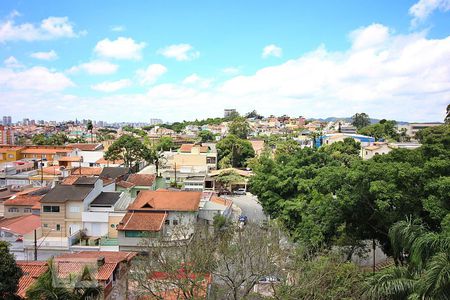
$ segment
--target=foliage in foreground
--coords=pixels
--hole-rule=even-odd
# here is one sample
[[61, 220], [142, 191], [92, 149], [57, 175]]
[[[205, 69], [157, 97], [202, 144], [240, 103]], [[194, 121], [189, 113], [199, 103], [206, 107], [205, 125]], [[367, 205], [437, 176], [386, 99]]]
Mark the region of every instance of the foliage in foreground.
[[14, 255], [9, 252], [9, 243], [4, 241], [0, 241], [0, 298], [7, 300], [11, 299], [15, 299], [15, 293], [17, 292], [19, 280], [22, 275], [22, 271], [20, 267], [18, 267], [15, 261]]

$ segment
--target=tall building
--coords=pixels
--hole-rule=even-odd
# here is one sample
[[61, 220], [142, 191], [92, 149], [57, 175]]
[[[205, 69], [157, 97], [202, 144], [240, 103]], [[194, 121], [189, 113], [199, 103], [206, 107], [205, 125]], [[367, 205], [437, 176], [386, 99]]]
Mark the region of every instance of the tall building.
[[224, 116], [225, 118], [236, 114], [236, 109], [224, 109]]
[[3, 125], [6, 126], [10, 126], [12, 124], [12, 120], [11, 116], [3, 116]]
[[0, 125], [0, 144], [9, 145], [14, 145], [14, 131], [11, 127], [3, 126]]
[[152, 118], [151, 117], [149, 124], [152, 125], [156, 125], [161, 124], [163, 123], [162, 119]]

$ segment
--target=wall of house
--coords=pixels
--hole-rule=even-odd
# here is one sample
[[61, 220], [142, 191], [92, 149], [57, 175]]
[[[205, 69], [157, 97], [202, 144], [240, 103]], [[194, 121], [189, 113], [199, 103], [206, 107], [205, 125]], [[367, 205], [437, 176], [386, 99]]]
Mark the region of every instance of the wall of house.
[[103, 189], [103, 181], [101, 180], [97, 180], [94, 186], [94, 188], [86, 197], [83, 202], [83, 211], [88, 211], [89, 205], [102, 191]]
[[[125, 215], [125, 213], [111, 213], [109, 214], [108, 225], [108, 237], [111, 238], [116, 238], [118, 237], [118, 233], [116, 228]], [[114, 226], [114, 227], [112, 226], [113, 224]]]
[[[16, 217], [26, 215], [28, 215], [32, 213], [31, 208], [31, 206], [18, 206], [10, 205], [12, 206], [7, 205], [9, 206], [4, 206], [4, 217], [7, 218]], [[14, 208], [17, 209], [17, 212], [13, 212], [9, 210]]]
[[[48, 236], [53, 237], [61, 237], [61, 231], [63, 236], [66, 236], [66, 224], [65, 220], [66, 212], [66, 207], [65, 203], [60, 203], [54, 202], [56, 203], [41, 203], [41, 222], [44, 232], [48, 232], [49, 230], [54, 229], [54, 231], [49, 232]], [[60, 213], [52, 212], [44, 212], [43, 206], [60, 206]], [[60, 231], [56, 231], [57, 225], [58, 223], [60, 226]]]
[[103, 151], [79, 151], [81, 150], [77, 151], [77, 156], [82, 156], [83, 158], [83, 162], [81, 163], [82, 167], [90, 167], [94, 166], [96, 161], [103, 157], [104, 153]]

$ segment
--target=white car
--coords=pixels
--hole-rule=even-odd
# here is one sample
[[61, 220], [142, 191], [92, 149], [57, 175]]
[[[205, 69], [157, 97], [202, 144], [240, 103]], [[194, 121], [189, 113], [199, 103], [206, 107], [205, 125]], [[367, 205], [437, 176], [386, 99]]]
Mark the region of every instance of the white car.
[[246, 190], [244, 188], [240, 188], [236, 190], [233, 192], [233, 194], [238, 195], [246, 195]]

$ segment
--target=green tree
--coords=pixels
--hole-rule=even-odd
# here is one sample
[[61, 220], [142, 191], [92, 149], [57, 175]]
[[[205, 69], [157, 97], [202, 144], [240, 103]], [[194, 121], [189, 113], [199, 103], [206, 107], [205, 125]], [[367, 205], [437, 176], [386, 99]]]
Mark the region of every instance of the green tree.
[[91, 120], [89, 120], [87, 121], [86, 130], [90, 132], [91, 138], [91, 143], [93, 143], [93, 124]]
[[221, 173], [217, 176], [216, 181], [220, 183], [226, 188], [229, 190], [231, 189], [231, 185], [234, 183], [240, 183], [246, 180], [245, 179], [245, 178], [234, 171], [232, 170], [230, 171], [225, 171]]
[[151, 151], [137, 138], [130, 135], [123, 135], [111, 145], [105, 153], [104, 156], [106, 160], [116, 161], [122, 159], [127, 167], [133, 168], [138, 163], [141, 161], [151, 161]]
[[250, 128], [249, 124], [245, 118], [243, 117], [237, 117], [233, 119], [233, 120], [229, 125], [229, 133], [234, 135], [242, 139], [247, 139], [248, 136], [250, 132]]
[[174, 148], [175, 146], [174, 142], [172, 138], [168, 136], [162, 136], [158, 141], [155, 147], [157, 150], [162, 151], [168, 151]]
[[254, 157], [255, 153], [250, 142], [246, 140], [240, 138], [234, 135], [230, 134], [223, 139], [218, 142], [216, 146], [218, 151], [218, 156], [219, 166], [222, 168], [231, 167], [235, 167], [239, 168], [245, 166], [248, 159]]
[[250, 112], [245, 115], [245, 118], [250, 118], [261, 119], [265, 118], [262, 115], [258, 114], [256, 110], [254, 110]]
[[365, 113], [357, 113], [352, 116], [352, 125], [356, 127], [358, 130], [369, 125], [370, 125], [370, 120], [369, 116]]
[[447, 107], [446, 112], [446, 116], [444, 120], [444, 121], [448, 126], [450, 123], [450, 103]]
[[211, 131], [207, 130], [201, 130], [198, 135], [200, 139], [200, 143], [201, 141], [202, 143], [215, 141], [215, 136]]
[[393, 140], [399, 141], [400, 137], [400, 136], [396, 129], [396, 125], [397, 125], [396, 121], [392, 120], [381, 120], [379, 123], [366, 126], [358, 130], [358, 133], [365, 135], [371, 136], [378, 140], [380, 139], [384, 139]]
[[33, 145], [44, 145], [48, 144], [47, 139], [47, 138], [44, 134], [40, 133], [42, 134], [37, 134], [32, 137], [32, 141], [31, 139]]
[[9, 243], [4, 241], [0, 241], [0, 298], [7, 300], [12, 299], [16, 299], [15, 295], [18, 289], [18, 284], [20, 279], [22, 275], [22, 271], [20, 267], [18, 267], [15, 260], [14, 255], [9, 252]]

